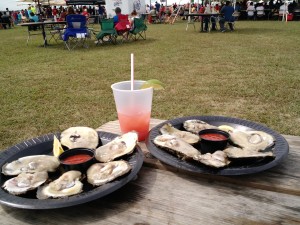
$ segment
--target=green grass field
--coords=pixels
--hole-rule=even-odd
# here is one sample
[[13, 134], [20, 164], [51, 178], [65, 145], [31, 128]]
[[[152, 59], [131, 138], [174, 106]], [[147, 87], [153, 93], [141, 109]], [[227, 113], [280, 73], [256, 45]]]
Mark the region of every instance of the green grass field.
[[220, 115], [245, 119], [261, 123], [283, 134], [300, 135], [300, 59], [299, 48], [300, 22], [260, 21], [237, 21], [235, 32], [225, 32], [199, 33], [199, 22], [196, 26], [196, 31], [191, 24], [186, 32], [186, 22], [180, 21], [172, 25], [162, 24], [148, 25], [147, 39], [122, 44], [97, 46], [91, 41], [88, 49], [78, 48], [70, 52], [64, 48], [63, 42], [46, 48], [37, 47], [42, 44], [41, 36], [34, 37], [26, 47], [27, 30], [24, 26], [8, 30], [0, 30], [0, 47], [1, 51], [0, 70], [0, 139], [0, 149], [4, 149], [23, 140], [49, 133], [60, 131], [72, 126], [87, 126], [95, 128], [109, 121], [118, 119], [110, 86], [114, 82], [130, 79], [130, 53], [135, 53], [135, 78], [145, 80], [156, 78], [167, 84], [165, 90], [154, 93], [152, 117], [166, 119], [192, 115]]

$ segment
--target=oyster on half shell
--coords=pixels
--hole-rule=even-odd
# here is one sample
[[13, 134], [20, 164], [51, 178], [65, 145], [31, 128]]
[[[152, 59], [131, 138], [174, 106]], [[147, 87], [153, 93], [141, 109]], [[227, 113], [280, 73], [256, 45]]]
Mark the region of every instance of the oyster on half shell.
[[175, 136], [181, 139], [190, 144], [194, 144], [198, 142], [200, 140], [200, 136], [192, 133], [191, 132], [183, 131], [179, 130], [174, 127], [169, 123], [166, 123], [168, 124], [164, 124], [160, 129], [160, 132], [163, 134], [167, 134]]
[[137, 133], [135, 132], [129, 132], [117, 137], [110, 142], [105, 145], [98, 147], [95, 151], [95, 158], [100, 162], [108, 162], [113, 160], [124, 155], [132, 153], [137, 143], [138, 137]]
[[76, 148], [85, 148], [94, 149], [98, 146], [99, 140], [98, 134], [97, 131], [91, 128], [87, 127], [70, 127], [61, 133], [61, 137], [60, 138], [61, 144], [69, 148], [69, 149]]
[[227, 166], [230, 162], [228, 159], [227, 154], [220, 150], [217, 151], [212, 154], [210, 153], [202, 154], [204, 155], [199, 154], [194, 156], [193, 159], [196, 161], [198, 161], [208, 166], [212, 167], [219, 168]]
[[131, 170], [131, 167], [129, 163], [125, 161], [121, 160], [119, 161], [114, 161], [106, 163], [97, 163], [92, 165], [87, 171], [87, 179], [88, 183], [93, 184], [91, 185], [99, 186], [109, 182], [127, 173]]
[[249, 158], [257, 158], [270, 157], [274, 157], [274, 154], [272, 150], [266, 151], [258, 151], [254, 149], [246, 148], [242, 149], [237, 147], [230, 146], [232, 147], [229, 147], [222, 151], [227, 154], [227, 156], [230, 158], [234, 159]]
[[30, 190], [36, 189], [36, 188], [44, 183], [48, 178], [48, 173], [46, 172], [38, 172], [34, 173], [22, 173], [20, 174], [16, 177], [10, 179], [5, 182], [2, 187], [10, 193], [10, 194], [17, 195], [23, 194]]
[[81, 176], [81, 172], [73, 170], [70, 171], [66, 172], [63, 174], [57, 179], [50, 183], [39, 188], [37, 194], [37, 198], [40, 199], [46, 199], [51, 197], [54, 198], [61, 198], [77, 194], [83, 191], [82, 190], [83, 185], [81, 181], [80, 182]]
[[251, 151], [257, 151], [264, 150], [269, 147], [270, 147], [274, 144], [275, 140], [271, 135], [266, 133], [262, 131], [244, 131], [234, 130], [236, 131], [230, 133], [230, 140], [236, 145], [244, 149], [248, 149]]
[[183, 125], [186, 130], [193, 133], [198, 134], [199, 132], [200, 131], [206, 129], [218, 129], [217, 127], [209, 124], [203, 121], [195, 119], [191, 120], [186, 120]]
[[45, 155], [31, 155], [33, 156], [28, 156], [20, 158], [19, 159], [9, 163], [5, 164], [2, 168], [2, 173], [5, 175], [17, 175], [23, 172], [28, 173], [42, 172], [43, 171], [48, 172], [52, 172], [56, 171], [56, 170], [60, 164], [60, 163], [57, 157]]
[[153, 141], [155, 145], [156, 145], [171, 152], [171, 153], [176, 154], [179, 158], [186, 159], [193, 158], [194, 155], [198, 155], [199, 153], [199, 151], [195, 148], [186, 142], [179, 138], [175, 136], [167, 134], [163, 134], [156, 137], [155, 137]]

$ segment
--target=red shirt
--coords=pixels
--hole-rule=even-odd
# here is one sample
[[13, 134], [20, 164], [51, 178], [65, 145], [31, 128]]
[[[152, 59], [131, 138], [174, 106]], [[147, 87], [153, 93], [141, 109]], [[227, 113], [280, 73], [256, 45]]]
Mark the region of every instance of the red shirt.
[[54, 8], [53, 10], [52, 8], [52, 15], [55, 16], [56, 16], [58, 11], [56, 11], [58, 10]]

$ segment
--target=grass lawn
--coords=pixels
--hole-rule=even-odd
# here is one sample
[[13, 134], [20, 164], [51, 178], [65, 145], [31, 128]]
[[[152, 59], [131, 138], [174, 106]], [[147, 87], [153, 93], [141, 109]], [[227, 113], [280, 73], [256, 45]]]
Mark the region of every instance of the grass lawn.
[[64, 48], [63, 43], [44, 48], [37, 46], [42, 44], [41, 36], [34, 37], [26, 47], [27, 30], [24, 26], [8, 30], [0, 30], [0, 47], [1, 51], [0, 70], [0, 149], [4, 149], [23, 140], [49, 133], [60, 131], [72, 126], [87, 126], [96, 128], [109, 121], [118, 119], [110, 86], [114, 82], [130, 79], [130, 53], [135, 53], [135, 75], [137, 79], [147, 80], [153, 78], [158, 79], [166, 84], [166, 90], [154, 93], [152, 117], [166, 119], [192, 115], [220, 115], [241, 118], [261, 123], [283, 134], [300, 135], [300, 59], [299, 48], [300, 22], [260, 21], [237, 21], [235, 32], [225, 32], [199, 33], [199, 22], [196, 26], [196, 32], [190, 24], [186, 32], [184, 20], [171, 25], [160, 24], [148, 25], [147, 40], [143, 40], [115, 45], [96, 46], [91, 41], [89, 49], [78, 48], [70, 52]]

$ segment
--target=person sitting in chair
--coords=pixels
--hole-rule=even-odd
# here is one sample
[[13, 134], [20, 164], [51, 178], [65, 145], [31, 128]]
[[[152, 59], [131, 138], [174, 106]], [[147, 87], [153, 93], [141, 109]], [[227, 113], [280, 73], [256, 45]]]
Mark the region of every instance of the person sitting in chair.
[[37, 22], [39, 21], [39, 17], [32, 12], [30, 12], [30, 17], [29, 15], [30, 20], [34, 20], [32, 21]]
[[233, 18], [234, 9], [231, 5], [231, 3], [230, 1], [226, 1], [226, 5], [221, 9], [220, 13], [224, 15], [224, 16], [219, 22], [221, 31], [224, 32], [225, 32], [225, 22], [229, 22], [229, 26], [231, 31], [235, 30], [233, 28], [234, 16]]
[[116, 25], [119, 21], [118, 17], [121, 13], [121, 9], [122, 8], [116, 7], [115, 12], [116, 14], [113, 18], [114, 24]]
[[253, 6], [253, 2], [250, 2], [249, 6], [248, 6], [246, 11], [247, 13], [247, 18], [250, 19], [254, 19], [255, 13], [255, 7]]
[[139, 18], [138, 14], [137, 14], [136, 10], [133, 10], [131, 14], [130, 19], [131, 29], [129, 30], [133, 30], [134, 28], [134, 20], [135, 18]]
[[[216, 30], [216, 21], [215, 17], [211, 16], [210, 17], [206, 16], [204, 18], [205, 27], [204, 25], [204, 31], [207, 32], [208, 30], [208, 26], [211, 21], [212, 24], [212, 30]], [[211, 7], [208, 3], [207, 6], [206, 5], [204, 13], [207, 14], [211, 14], [212, 12]]]
[[1, 22], [4, 29], [7, 29], [7, 25], [10, 29], [11, 27], [11, 17], [6, 14], [6, 12], [3, 12], [3, 15], [1, 15]]

